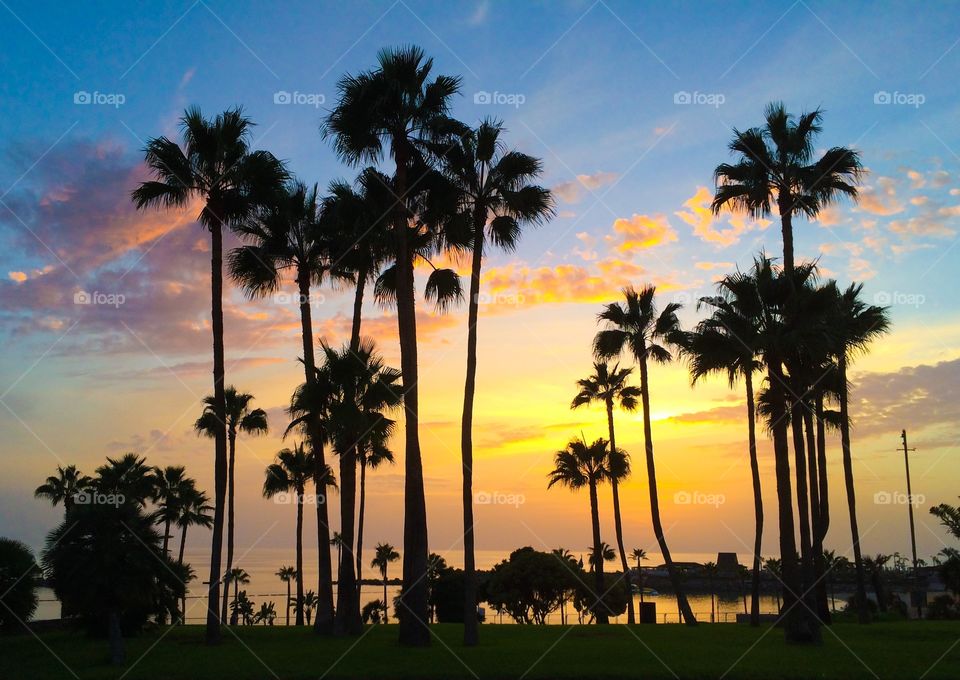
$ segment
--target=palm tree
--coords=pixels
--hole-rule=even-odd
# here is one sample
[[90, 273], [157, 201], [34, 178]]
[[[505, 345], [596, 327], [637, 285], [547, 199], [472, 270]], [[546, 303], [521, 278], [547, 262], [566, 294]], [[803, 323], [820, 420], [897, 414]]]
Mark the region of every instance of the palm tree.
[[364, 447], [360, 460], [359, 506], [357, 524], [357, 545], [356, 549], [357, 571], [356, 575], [358, 596], [362, 588], [362, 554], [366, 491], [366, 469], [375, 470], [386, 464], [391, 464], [395, 462], [392, 451], [383, 443], [373, 442], [369, 449]]
[[830, 323], [833, 330], [834, 345], [831, 352], [836, 359], [842, 460], [852, 538], [856, 576], [858, 616], [861, 623], [869, 622], [869, 613], [866, 606], [866, 587], [861, 545], [856, 513], [855, 487], [853, 474], [850, 431], [848, 365], [860, 353], [865, 352], [870, 342], [889, 331], [890, 323], [887, 308], [868, 305], [861, 298], [862, 284], [852, 284], [845, 290], [841, 291], [834, 286], [833, 290], [835, 305]]
[[[297, 575], [297, 568], [290, 566], [282, 566], [276, 574], [282, 582], [286, 584], [287, 588], [286, 607], [286, 618], [285, 625], [290, 626], [290, 621], [291, 586], [291, 582], [295, 580]], [[309, 625], [309, 620], [306, 624]]]
[[[254, 398], [252, 394], [240, 393], [231, 385], [224, 390], [228, 452], [228, 477], [226, 522], [227, 546], [226, 569], [228, 573], [233, 566], [235, 514], [235, 460], [236, 444], [238, 433], [243, 433], [255, 436], [266, 434], [268, 430], [267, 413], [261, 408], [250, 409], [250, 405]], [[215, 414], [215, 397], [211, 395], [204, 398], [204, 411], [195, 424], [196, 433], [215, 438], [219, 421]], [[225, 583], [221, 614], [221, 618], [225, 619], [227, 614], [228, 587]]]
[[760, 626], [760, 581], [763, 516], [762, 492], [756, 441], [756, 410], [753, 382], [753, 374], [762, 368], [757, 359], [759, 348], [759, 321], [760, 305], [755, 288], [750, 280], [740, 276], [728, 276], [718, 282], [718, 296], [700, 298], [698, 309], [705, 307], [713, 312], [708, 318], [700, 322], [694, 331], [684, 334], [680, 351], [688, 358], [692, 384], [713, 373], [725, 373], [731, 390], [742, 377], [745, 386], [747, 418], [748, 450], [752, 482], [755, 522], [755, 529], [751, 589], [751, 626]]
[[337, 564], [339, 565], [341, 558], [342, 550], [344, 543], [342, 534], [338, 531], [334, 531], [330, 539], [330, 545], [336, 548], [337, 552]]
[[88, 489], [91, 485], [93, 480], [89, 477], [82, 475], [75, 465], [71, 465], [66, 467], [58, 466], [56, 475], [47, 477], [46, 481], [34, 491], [34, 497], [39, 498], [45, 498], [55, 506], [62, 503], [66, 512], [73, 506], [76, 495]]
[[[307, 627], [311, 626], [311, 619], [313, 611], [317, 607], [318, 599], [314, 590], [309, 590], [304, 594], [303, 605]], [[289, 602], [290, 598], [288, 596], [288, 609], [289, 607]], [[288, 617], [287, 625], [289, 625], [289, 615]]]
[[187, 109], [181, 120], [183, 147], [165, 137], [149, 139], [145, 149], [145, 162], [156, 179], [142, 183], [131, 195], [138, 210], [148, 207], [185, 208], [196, 198], [204, 203], [197, 220], [211, 233], [211, 322], [213, 346], [214, 413], [220, 426], [215, 430], [215, 507], [210, 570], [206, 638], [209, 645], [220, 641], [220, 619], [219, 586], [227, 477], [227, 456], [222, 289], [223, 228], [236, 226], [260, 207], [272, 201], [287, 175], [282, 163], [267, 151], [252, 151], [249, 146], [250, 131], [253, 124], [238, 108], [223, 112], [212, 121], [204, 118], [198, 107]]
[[241, 599], [246, 600], [246, 595], [245, 591], [239, 591], [239, 585], [245, 585], [250, 583], [250, 576], [243, 568], [235, 567], [225, 574], [224, 580], [229, 584], [233, 583], [234, 593], [233, 601], [230, 607], [231, 611], [231, 616], [230, 625], [236, 625], [238, 617], [243, 613], [244, 606], [240, 604]]
[[631, 555], [637, 562], [638, 586], [640, 597], [640, 604], [644, 604], [644, 594], [643, 575], [641, 561], [647, 560], [648, 558], [645, 550], [640, 548], [634, 548]]
[[716, 190], [711, 209], [717, 214], [725, 207], [745, 212], [756, 218], [769, 217], [775, 201], [781, 222], [785, 272], [790, 273], [794, 269], [793, 216], [802, 214], [813, 218], [823, 209], [843, 196], [857, 197], [856, 185], [863, 171], [858, 152], [846, 147], [831, 147], [815, 161], [816, 138], [821, 131], [822, 110], [818, 109], [795, 118], [787, 112], [782, 102], [774, 102], [765, 107], [765, 125], [742, 131], [736, 130], [728, 148], [738, 158], [734, 164], [723, 163], [715, 168]]
[[181, 529], [181, 536], [178, 563], [183, 564], [186, 537], [188, 526], [201, 526], [209, 528], [213, 523], [213, 519], [210, 513], [214, 508], [208, 504], [209, 499], [204, 492], [191, 488], [182, 498], [176, 523]]
[[[550, 552], [556, 557], [574, 573], [579, 568], [573, 555], [568, 549], [562, 548], [555, 548]], [[561, 625], [566, 625], [566, 614], [565, 610], [567, 599], [566, 592], [561, 600], [560, 607], [561, 621]]]
[[[303, 597], [303, 555], [302, 536], [304, 495], [307, 483], [314, 477], [314, 461], [311, 453], [306, 452], [302, 444], [295, 444], [293, 449], [285, 448], [277, 453], [276, 461], [267, 467], [263, 489], [263, 497], [273, 498], [283, 493], [288, 499], [293, 492], [293, 500], [296, 506], [297, 521], [296, 526], [296, 626], [304, 625], [302, 601]], [[317, 504], [322, 501], [318, 497]]]
[[231, 612], [231, 618], [230, 625], [237, 625], [238, 621], [242, 621], [243, 625], [251, 625], [254, 617], [254, 606], [252, 601], [250, 601], [245, 590], [236, 593], [233, 601], [230, 606]]
[[590, 561], [595, 581], [595, 612], [597, 623], [606, 624], [609, 620], [603, 598], [606, 590], [603, 574], [603, 560], [600, 551], [602, 544], [600, 533], [600, 527], [597, 486], [610, 479], [610, 458], [606, 440], [600, 438], [588, 445], [583, 438], [570, 440], [565, 449], [556, 452], [554, 456], [554, 468], [548, 475], [548, 489], [557, 484], [565, 486], [574, 491], [587, 487], [589, 494], [593, 543]]
[[372, 560], [370, 566], [379, 570], [383, 584], [383, 603], [384, 623], [389, 620], [387, 600], [388, 572], [388, 565], [400, 559], [400, 556], [392, 545], [385, 543], [378, 543], [375, 549], [375, 556]]
[[261, 603], [260, 609], [254, 617], [254, 622], [261, 622], [265, 625], [273, 625], [276, 618], [275, 602], [271, 602], [265, 603]]
[[716, 623], [716, 608], [715, 585], [715, 581], [718, 571], [716, 563], [712, 562], [708, 562], [703, 565], [703, 570], [707, 577], [710, 591], [711, 605], [711, 615], [710, 619], [711, 623]]
[[155, 515], [164, 525], [164, 531], [162, 545], [163, 555], [168, 555], [171, 524], [175, 521], [180, 512], [181, 497], [188, 487], [192, 488], [195, 482], [186, 478], [184, 466], [168, 466], [164, 468], [155, 467], [153, 472], [156, 485], [156, 497], [159, 507]]
[[623, 289], [625, 303], [609, 303], [598, 316], [598, 320], [606, 324], [606, 328], [598, 332], [594, 341], [594, 353], [598, 358], [609, 359], [629, 352], [640, 368], [641, 400], [643, 415], [646, 463], [654, 532], [663, 555], [684, 621], [689, 625], [696, 625], [696, 620], [685, 595], [666, 543], [660, 516], [651, 425], [648, 359], [658, 363], [667, 363], [673, 359], [670, 350], [663, 343], [679, 339], [679, 324], [676, 314], [681, 305], [674, 303], [668, 304], [659, 314], [655, 302], [655, 286], [647, 285], [638, 292], [631, 287]]
[[512, 251], [517, 247], [523, 225], [537, 225], [553, 215], [553, 201], [548, 190], [532, 183], [542, 172], [541, 160], [516, 151], [506, 151], [501, 140], [504, 129], [501, 121], [486, 118], [477, 128], [464, 131], [451, 145], [444, 144], [438, 152], [442, 159], [442, 170], [454, 189], [457, 200], [456, 218], [468, 229], [472, 255], [468, 316], [467, 357], [461, 437], [463, 486], [462, 497], [464, 521], [465, 621], [464, 642], [470, 647], [478, 642], [478, 621], [476, 615], [476, 574], [475, 570], [472, 478], [473, 460], [472, 434], [477, 365], [477, 333], [482, 263], [486, 238], [503, 250]]
[[[229, 258], [231, 275], [244, 289], [250, 298], [260, 298], [278, 292], [284, 283], [284, 275], [289, 273], [297, 285], [305, 378], [308, 382], [315, 378], [315, 364], [311, 300], [311, 289], [322, 284], [325, 274], [332, 273], [341, 278], [341, 270], [330, 267], [331, 251], [336, 241], [336, 234], [322, 225], [320, 215], [321, 204], [316, 185], [310, 188], [300, 181], [290, 180], [276, 203], [253, 214], [239, 226], [238, 231], [247, 244], [232, 251]], [[317, 504], [319, 563], [319, 602], [316, 623], [316, 632], [331, 632], [333, 619], [332, 570], [326, 545], [329, 541], [329, 512], [325, 504]], [[316, 423], [308, 423], [305, 431], [318, 473], [326, 469], [321, 433], [316, 430]]]
[[[630, 585], [629, 567], [623, 541], [622, 523], [619, 496], [619, 482], [629, 474], [629, 456], [617, 448], [613, 415], [614, 406], [618, 405], [625, 410], [631, 412], [636, 410], [641, 389], [627, 384], [632, 369], [620, 369], [618, 363], [611, 366], [604, 362], [594, 362], [594, 371], [591, 376], [577, 381], [579, 391], [571, 403], [571, 409], [597, 402], [602, 403], [606, 409], [611, 455], [611, 473], [615, 467], [618, 474], [610, 474], [614, 510], [615, 530], [622, 571], [627, 582], [628, 604], [628, 624], [635, 624], [632, 593]], [[614, 462], [620, 463], [614, 466]]]
[[[396, 297], [405, 411], [405, 495], [403, 577], [405, 587], [400, 601], [409, 613], [400, 620], [400, 642], [407, 645], [426, 646], [430, 644], [426, 574], [428, 546], [422, 463], [419, 438], [417, 347], [413, 262], [415, 255], [408, 226], [410, 192], [427, 173], [423, 160], [425, 143], [455, 128], [447, 114], [453, 97], [460, 89], [459, 77], [440, 76], [429, 82], [433, 63], [420, 48], [383, 49], [378, 55], [378, 68], [355, 75], [346, 75], [337, 83], [341, 99], [325, 119], [323, 136], [333, 138], [336, 151], [342, 159], [354, 165], [367, 161], [377, 162], [388, 152], [396, 167], [392, 183], [396, 199], [393, 211], [393, 236], [391, 247], [396, 262], [392, 277]], [[443, 281], [441, 274], [434, 283]]]
[[145, 458], [132, 453], [126, 453], [118, 459], [107, 457], [107, 463], [96, 469], [96, 477], [93, 481], [93, 485], [99, 493], [121, 495], [123, 500], [132, 502], [144, 508], [148, 502], [157, 498], [157, 481], [154, 468], [148, 465]]

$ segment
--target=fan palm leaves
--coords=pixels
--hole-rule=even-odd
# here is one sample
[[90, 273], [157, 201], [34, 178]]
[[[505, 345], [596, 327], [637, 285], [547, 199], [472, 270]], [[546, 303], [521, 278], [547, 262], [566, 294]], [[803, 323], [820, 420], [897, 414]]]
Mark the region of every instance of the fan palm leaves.
[[388, 569], [390, 564], [400, 559], [400, 555], [392, 545], [388, 543], [378, 543], [375, 549], [375, 555], [370, 564], [371, 568], [377, 569], [380, 573], [383, 584], [383, 604], [384, 622], [389, 620], [387, 601]]
[[74, 504], [76, 495], [88, 489], [91, 485], [93, 480], [80, 472], [75, 465], [64, 466], [58, 466], [56, 475], [47, 477], [44, 483], [37, 487], [34, 492], [35, 498], [44, 498], [50, 501], [52, 505], [62, 504], [65, 510], [69, 510]]

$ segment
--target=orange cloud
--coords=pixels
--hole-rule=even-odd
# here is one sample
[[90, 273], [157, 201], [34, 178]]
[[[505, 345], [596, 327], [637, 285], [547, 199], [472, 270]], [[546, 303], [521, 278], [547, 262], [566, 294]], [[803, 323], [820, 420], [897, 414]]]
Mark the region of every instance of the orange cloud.
[[[630, 253], [640, 250], [644, 250], [665, 243], [677, 241], [677, 236], [665, 215], [660, 214], [652, 216], [633, 214], [631, 218], [617, 218], [613, 225], [613, 231], [623, 239], [616, 247], [620, 253]], [[616, 237], [610, 236], [611, 241]]]
[[896, 180], [889, 177], [878, 177], [876, 187], [865, 187], [859, 191], [859, 207], [869, 213], [884, 216], [896, 214], [903, 211], [905, 205], [896, 197]]
[[560, 200], [566, 203], [578, 203], [582, 198], [585, 191], [593, 191], [614, 181], [620, 176], [616, 173], [603, 171], [592, 174], [578, 174], [575, 179], [555, 185], [551, 190]]
[[753, 228], [764, 229], [771, 224], [770, 220], [761, 219], [755, 221], [749, 220], [742, 215], [732, 215], [725, 211], [729, 228], [717, 228], [718, 218], [712, 213], [711, 206], [713, 195], [705, 186], [698, 186], [696, 193], [682, 205], [688, 210], [677, 211], [673, 213], [693, 228], [694, 234], [704, 241], [717, 244], [724, 248], [737, 243], [743, 233]]

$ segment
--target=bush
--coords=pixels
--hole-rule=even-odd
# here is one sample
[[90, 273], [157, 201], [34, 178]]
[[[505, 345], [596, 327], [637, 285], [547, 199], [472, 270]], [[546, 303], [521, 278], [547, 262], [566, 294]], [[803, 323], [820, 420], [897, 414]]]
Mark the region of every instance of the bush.
[[927, 618], [937, 620], [953, 620], [960, 619], [960, 608], [951, 596], [945, 594], [936, 597], [927, 607]]
[[30, 549], [22, 542], [6, 538], [0, 538], [0, 628], [7, 629], [18, 627], [32, 616], [36, 610], [38, 601], [36, 592], [40, 571]]

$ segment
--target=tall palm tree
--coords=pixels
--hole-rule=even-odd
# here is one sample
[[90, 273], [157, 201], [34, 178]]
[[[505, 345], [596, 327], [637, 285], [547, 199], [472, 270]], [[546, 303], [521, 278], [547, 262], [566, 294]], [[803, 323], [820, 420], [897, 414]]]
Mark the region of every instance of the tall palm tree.
[[606, 439], [600, 438], [588, 445], [583, 438], [570, 440], [565, 449], [556, 452], [554, 456], [554, 468], [548, 475], [548, 489], [558, 484], [575, 491], [587, 487], [589, 494], [592, 534], [593, 538], [590, 561], [593, 568], [595, 593], [596, 600], [594, 604], [596, 619], [599, 624], [609, 623], [609, 615], [603, 602], [603, 598], [606, 590], [603, 573], [603, 560], [600, 551], [603, 544], [601, 540], [597, 489], [599, 485], [610, 479], [610, 457]]
[[224, 579], [228, 584], [232, 583], [234, 591], [233, 601], [231, 605], [231, 614], [230, 625], [236, 625], [238, 617], [242, 615], [245, 608], [242, 603], [246, 598], [246, 591], [239, 591], [239, 585], [245, 585], [250, 583], [250, 575], [243, 569], [238, 567], [234, 567], [225, 575]]
[[362, 458], [362, 453], [375, 446], [383, 447], [395, 423], [385, 416], [385, 412], [399, 407], [402, 401], [400, 385], [400, 372], [385, 365], [372, 340], [362, 339], [355, 350], [347, 346], [338, 351], [322, 342], [324, 361], [319, 371], [321, 383], [333, 386], [330, 414], [334, 425], [331, 434], [340, 462], [341, 496], [341, 544], [346, 549], [339, 560], [337, 610], [334, 632], [355, 634], [362, 631], [359, 598], [354, 568], [356, 557], [354, 553], [356, 500], [355, 486], [342, 483], [344, 479], [356, 480], [358, 458]]
[[169, 544], [171, 523], [175, 522], [180, 510], [181, 497], [188, 488], [193, 488], [195, 482], [185, 477], [185, 466], [167, 466], [163, 468], [155, 467], [153, 472], [156, 485], [156, 499], [159, 507], [155, 516], [164, 524], [164, 532], [162, 542], [162, 551], [166, 557], [169, 553]]
[[676, 313], [681, 305], [675, 303], [667, 304], [659, 314], [655, 301], [655, 286], [649, 285], [636, 292], [631, 286], [624, 289], [624, 303], [609, 303], [597, 317], [607, 327], [598, 332], [594, 341], [594, 353], [598, 358], [609, 359], [626, 353], [633, 357], [640, 369], [640, 383], [644, 429], [645, 451], [653, 528], [671, 580], [684, 621], [689, 625], [695, 625], [696, 621], [669, 552], [660, 517], [651, 423], [648, 359], [658, 363], [667, 363], [672, 360], [672, 355], [665, 343], [678, 340], [680, 331]]
[[645, 550], [640, 548], [634, 548], [631, 555], [636, 561], [637, 565], [638, 581], [638, 587], [640, 598], [640, 604], [644, 604], [644, 594], [643, 575], [641, 561], [647, 560], [648, 558]]
[[74, 505], [76, 495], [88, 489], [92, 483], [92, 479], [82, 474], [75, 465], [71, 465], [66, 467], [58, 466], [56, 475], [47, 477], [46, 481], [34, 491], [34, 497], [39, 498], [45, 498], [55, 506], [62, 503], [66, 512]]
[[745, 212], [757, 218], [770, 216], [775, 202], [780, 217], [783, 243], [784, 267], [789, 274], [794, 268], [794, 244], [792, 220], [795, 215], [814, 217], [824, 208], [844, 196], [856, 197], [862, 168], [858, 152], [846, 147], [831, 147], [814, 161], [816, 139], [821, 131], [822, 111], [818, 109], [795, 117], [787, 112], [782, 102], [773, 102], [766, 107], [764, 126], [735, 131], [728, 148], [737, 157], [734, 164], [722, 163], [715, 168], [716, 192], [712, 205], [713, 212], [718, 214], [725, 207]]
[[[251, 409], [250, 405], [254, 398], [252, 394], [238, 392], [234, 386], [229, 386], [224, 390], [228, 452], [228, 478], [226, 524], [227, 543], [226, 572], [232, 570], [234, 551], [235, 514], [235, 456], [238, 433], [243, 433], [255, 436], [266, 434], [268, 430], [267, 413], [261, 408]], [[215, 413], [215, 399], [213, 395], [204, 398], [204, 411], [195, 424], [196, 433], [214, 438], [218, 429], [218, 420]], [[225, 583], [221, 614], [221, 618], [225, 619], [227, 614], [228, 587]]]
[[214, 519], [210, 513], [213, 509], [209, 504], [209, 499], [205, 493], [192, 487], [183, 497], [179, 507], [179, 513], [175, 523], [181, 530], [181, 536], [178, 563], [183, 564], [186, 537], [188, 527], [193, 526], [211, 527]]
[[852, 284], [844, 291], [832, 286], [835, 306], [830, 320], [834, 341], [832, 352], [836, 361], [842, 460], [853, 546], [856, 577], [858, 612], [859, 622], [864, 623], [869, 622], [869, 613], [866, 606], [866, 591], [864, 567], [856, 511], [855, 487], [853, 473], [850, 432], [848, 365], [857, 355], [864, 352], [870, 343], [887, 332], [891, 326], [887, 308], [868, 305], [861, 298], [862, 284]]
[[296, 626], [304, 625], [302, 601], [303, 597], [303, 547], [302, 543], [303, 505], [306, 485], [314, 477], [314, 461], [311, 453], [306, 452], [302, 444], [295, 444], [293, 449], [285, 448], [278, 452], [275, 462], [267, 466], [262, 495], [266, 498], [273, 498], [279, 494], [294, 494], [293, 502], [296, 506], [296, 588]]
[[715, 373], [725, 374], [731, 390], [741, 378], [745, 386], [747, 414], [748, 453], [751, 473], [755, 521], [754, 547], [752, 568], [750, 621], [752, 626], [760, 626], [760, 590], [761, 550], [763, 526], [763, 508], [760, 475], [756, 441], [756, 409], [753, 381], [754, 374], [762, 368], [757, 358], [759, 350], [759, 323], [760, 303], [751, 280], [738, 276], [729, 276], [718, 282], [718, 296], [700, 298], [698, 309], [706, 307], [712, 312], [710, 316], [699, 323], [694, 331], [684, 334], [680, 351], [688, 358], [692, 383], [696, 384], [700, 379]]
[[606, 410], [611, 456], [611, 473], [616, 468], [617, 474], [610, 474], [613, 501], [616, 539], [624, 578], [627, 580], [628, 606], [628, 624], [634, 624], [635, 620], [627, 557], [623, 541], [622, 521], [619, 496], [619, 483], [629, 472], [629, 456], [616, 447], [616, 442], [613, 413], [615, 405], [629, 412], [636, 411], [641, 393], [640, 389], [627, 383], [632, 370], [627, 368], [620, 369], [618, 364], [610, 366], [607, 362], [594, 362], [594, 373], [588, 377], [577, 381], [579, 391], [570, 405], [573, 409], [596, 402], [603, 404]]
[[477, 128], [464, 131], [453, 144], [444, 144], [438, 152], [442, 159], [442, 170], [453, 187], [457, 200], [457, 219], [468, 228], [472, 255], [468, 315], [467, 356], [461, 436], [463, 488], [462, 497], [464, 520], [465, 622], [464, 641], [469, 647], [478, 643], [478, 622], [476, 614], [476, 574], [475, 570], [472, 473], [473, 469], [473, 416], [476, 385], [478, 321], [481, 275], [485, 243], [488, 237], [493, 246], [510, 252], [516, 248], [523, 226], [539, 224], [553, 215], [553, 200], [548, 190], [532, 183], [542, 172], [541, 160], [517, 151], [505, 149], [501, 137], [504, 130], [502, 122], [494, 119], [484, 119]]
[[[321, 204], [316, 185], [309, 187], [300, 181], [290, 180], [275, 203], [253, 213], [237, 227], [238, 233], [248, 243], [230, 252], [229, 265], [232, 278], [240, 284], [251, 299], [261, 298], [278, 292], [285, 282], [285, 274], [294, 280], [298, 294], [305, 379], [309, 382], [315, 378], [315, 363], [311, 300], [312, 289], [321, 285], [326, 274], [332, 272], [339, 278], [340, 270], [330, 266], [330, 253], [336, 240], [335, 234], [321, 224], [320, 213]], [[319, 564], [318, 605], [315, 630], [321, 633], [331, 632], [333, 623], [332, 570], [329, 558], [329, 512], [326, 504], [317, 504]], [[318, 475], [327, 467], [322, 440], [323, 436], [315, 422], [308, 423], [305, 431]]]
[[282, 163], [267, 151], [251, 151], [249, 143], [252, 121], [238, 108], [223, 112], [211, 120], [205, 119], [198, 107], [186, 109], [181, 121], [183, 147], [165, 137], [149, 139], [145, 149], [145, 161], [155, 179], [141, 183], [131, 194], [137, 209], [149, 207], [184, 208], [196, 199], [204, 203], [197, 221], [211, 233], [211, 322], [213, 346], [214, 412], [221, 425], [215, 432], [215, 507], [211, 554], [206, 637], [208, 644], [219, 643], [221, 635], [219, 589], [227, 480], [227, 457], [222, 287], [223, 228], [235, 226], [248, 217], [259, 207], [272, 201], [287, 175]]
[[359, 594], [362, 588], [362, 553], [366, 498], [366, 469], [375, 470], [386, 464], [393, 464], [395, 460], [392, 452], [384, 442], [372, 442], [369, 447], [364, 447], [360, 459], [360, 471], [359, 504], [357, 523], [356, 557], [357, 561], [357, 589]]
[[336, 151], [342, 159], [354, 165], [366, 161], [379, 162], [387, 151], [394, 162], [393, 188], [397, 200], [394, 204], [391, 247], [396, 263], [393, 278], [396, 294], [398, 329], [400, 340], [405, 412], [405, 492], [403, 578], [405, 587], [400, 600], [409, 613], [400, 620], [400, 642], [407, 645], [426, 646], [430, 644], [426, 574], [428, 550], [426, 512], [419, 434], [417, 347], [412, 236], [408, 229], [410, 192], [426, 174], [422, 159], [426, 140], [433, 140], [453, 128], [448, 113], [452, 97], [460, 90], [460, 78], [441, 75], [429, 81], [433, 63], [417, 46], [385, 50], [378, 53], [378, 65], [375, 69], [344, 77], [337, 83], [341, 98], [325, 120], [322, 132], [325, 137], [333, 138]]
[[383, 602], [384, 622], [388, 622], [388, 601], [387, 597], [388, 575], [388, 565], [400, 559], [400, 556], [392, 545], [388, 543], [378, 543], [375, 549], [375, 555], [371, 562], [370, 567], [379, 570], [383, 584]]
[[275, 573], [287, 587], [286, 608], [286, 614], [285, 625], [290, 626], [290, 621], [291, 586], [291, 582], [295, 580], [297, 576], [297, 571], [296, 567], [288, 566], [283, 566]]

